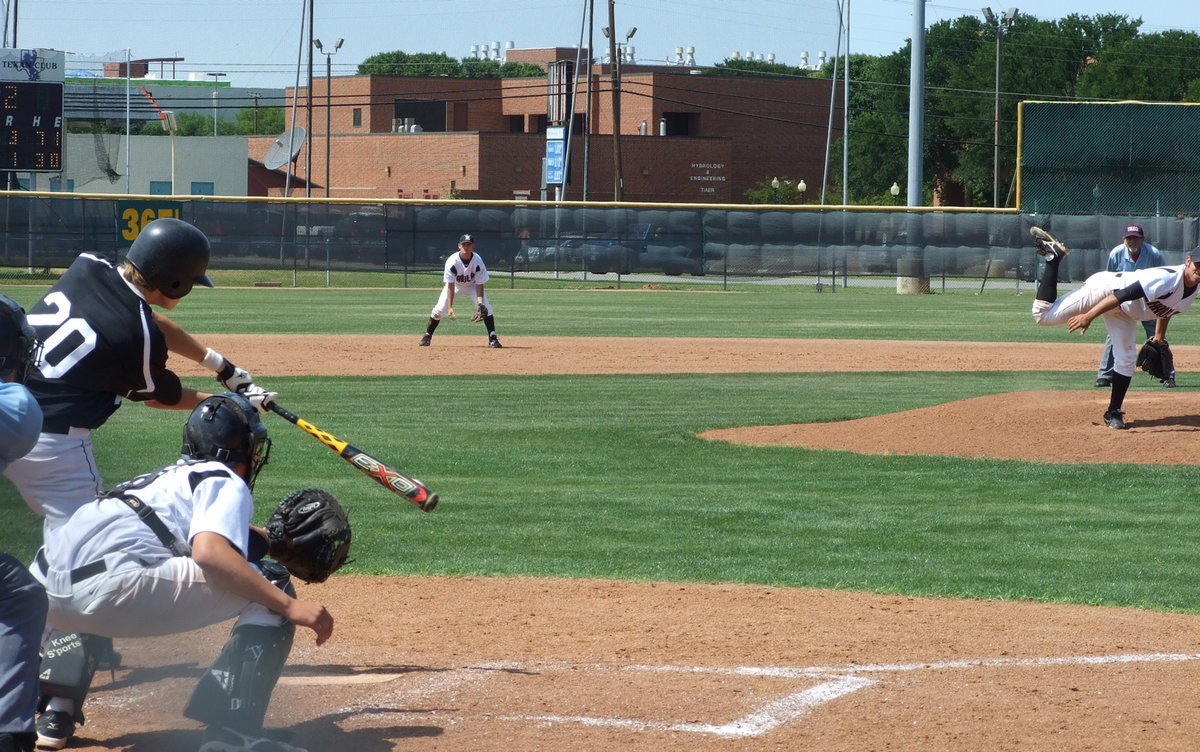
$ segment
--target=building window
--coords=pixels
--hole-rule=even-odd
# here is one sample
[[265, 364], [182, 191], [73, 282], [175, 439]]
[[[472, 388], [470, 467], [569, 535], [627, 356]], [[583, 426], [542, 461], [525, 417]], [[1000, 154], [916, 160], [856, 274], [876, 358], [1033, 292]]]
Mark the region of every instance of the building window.
[[393, 121], [407, 122], [411, 120], [412, 125], [419, 126], [419, 130], [410, 130], [406, 132], [445, 132], [447, 128], [446, 118], [447, 104], [444, 100], [410, 100], [396, 99], [393, 104]]
[[214, 183], [210, 181], [192, 181], [190, 191], [191, 195], [201, 195], [210, 196], [214, 195]]
[[352, 125], [357, 128], [362, 126], [362, 108], [353, 108], [352, 113]]
[[149, 184], [149, 191], [150, 195], [172, 195], [172, 186], [171, 181], [155, 181], [151, 180]]
[[509, 115], [509, 126], [508, 131], [511, 133], [520, 133], [524, 132], [524, 115]]
[[49, 183], [49, 190], [52, 192], [74, 192], [74, 179], [69, 177], [66, 181], [66, 186], [64, 190], [62, 177], [51, 177]]
[[665, 122], [665, 136], [699, 136], [699, 114], [683, 112], [663, 112], [663, 118]]

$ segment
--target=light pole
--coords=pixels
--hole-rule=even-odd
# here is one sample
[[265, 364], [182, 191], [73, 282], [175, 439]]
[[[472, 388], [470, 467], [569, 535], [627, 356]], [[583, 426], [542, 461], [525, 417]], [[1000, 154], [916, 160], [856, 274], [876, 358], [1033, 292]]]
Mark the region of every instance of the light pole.
[[889, 188], [889, 192], [892, 197], [892, 204], [896, 205], [898, 200], [898, 196], [900, 192], [900, 188], [898, 184], [898, 181], [894, 181], [893, 185]]
[[803, 204], [805, 201], [805, 195], [807, 188], [806, 182], [802, 178], [798, 183], [797, 187], [799, 195], [799, 203]]
[[218, 136], [218, 110], [217, 105], [218, 99], [217, 84], [220, 77], [228, 75], [223, 72], [209, 72], [205, 74], [214, 78], [214, 89], [212, 93], [212, 101], [214, 125], [214, 136]]
[[772, 188], [772, 203], [779, 204], [779, 189], [781, 184], [779, 178], [774, 176], [770, 184]]
[[994, 103], [994, 148], [993, 171], [993, 207], [1000, 207], [999, 168], [1000, 136], [999, 137], [1000, 123], [1001, 55], [1003, 34], [1011, 26], [1018, 13], [1018, 8], [1010, 7], [1003, 18], [995, 16], [990, 7], [984, 7], [982, 11], [986, 22], [996, 26], [995, 98]]
[[171, 141], [171, 192], [173, 196], [178, 194], [176, 179], [176, 165], [175, 136], [177, 129], [177, 120], [173, 111], [168, 110], [162, 112], [163, 125], [169, 133]]
[[325, 51], [319, 39], [314, 39], [313, 43], [317, 50], [326, 56], [327, 63], [326, 68], [326, 110], [327, 114], [326, 121], [325, 146], [325, 194], [328, 199], [330, 195], [330, 153], [331, 131], [331, 60], [345, 40], [338, 38], [332, 51]]

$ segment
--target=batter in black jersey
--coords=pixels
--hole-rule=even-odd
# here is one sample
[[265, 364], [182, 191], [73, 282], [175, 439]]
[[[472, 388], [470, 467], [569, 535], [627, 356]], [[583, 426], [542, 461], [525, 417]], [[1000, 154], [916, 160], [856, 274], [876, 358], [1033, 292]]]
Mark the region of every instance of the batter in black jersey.
[[44, 412], [43, 428], [35, 449], [5, 470], [29, 506], [45, 518], [45, 530], [52, 530], [79, 507], [104, 492], [92, 451], [91, 430], [100, 427], [127, 398], [161, 408], [192, 409], [210, 394], [182, 386], [177, 375], [167, 368], [168, 350], [212, 369], [228, 390], [241, 392], [263, 411], [274, 395], [254, 385], [249, 374], [204, 345], [161, 314], [152, 311], [151, 305], [171, 311], [195, 284], [213, 286], [206, 273], [210, 255], [208, 239], [193, 225], [174, 219], [157, 219], [144, 227], [120, 266], [105, 257], [82, 253], [44, 297], [30, 308], [28, 319], [45, 346], [40, 369], [31, 373], [27, 384]]

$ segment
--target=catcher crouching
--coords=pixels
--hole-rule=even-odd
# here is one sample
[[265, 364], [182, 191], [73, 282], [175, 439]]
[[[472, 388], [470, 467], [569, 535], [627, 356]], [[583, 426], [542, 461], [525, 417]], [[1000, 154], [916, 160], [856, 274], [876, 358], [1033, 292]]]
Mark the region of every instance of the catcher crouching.
[[[332, 495], [318, 489], [298, 490], [281, 502], [265, 528], [252, 528], [254, 481], [268, 459], [271, 441], [255, 407], [242, 395], [227, 393], [206, 398], [191, 412], [184, 429], [181, 461], [130, 480], [79, 509], [47, 537], [30, 570], [48, 591], [51, 634], [43, 654], [38, 747], [53, 749], [64, 747], [83, 718], [82, 708], [95, 670], [96, 656], [91, 636], [130, 638], [181, 633], [236, 618], [230, 638], [197, 685], [182, 713], [206, 725], [200, 752], [304, 752], [301, 748], [264, 735], [264, 719], [272, 692], [289, 655], [297, 624], [312, 630], [319, 646], [330, 638], [335, 620], [322, 604], [297, 598], [290, 574], [317, 583], [346, 562], [351, 536], [345, 513]], [[273, 549], [278, 562], [262, 558]]]

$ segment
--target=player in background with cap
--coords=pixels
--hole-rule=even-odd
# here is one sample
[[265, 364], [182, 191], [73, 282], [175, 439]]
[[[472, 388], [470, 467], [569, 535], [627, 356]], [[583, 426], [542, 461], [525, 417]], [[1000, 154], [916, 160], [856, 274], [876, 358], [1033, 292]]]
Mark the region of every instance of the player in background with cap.
[[484, 312], [483, 318], [488, 334], [488, 346], [492, 348], [502, 347], [496, 335], [493, 311], [485, 291], [485, 284], [490, 279], [483, 259], [474, 251], [475, 241], [472, 234], [463, 234], [458, 241], [458, 251], [447, 258], [443, 275], [444, 285], [437, 303], [432, 310], [425, 333], [419, 342], [419, 346], [429, 346], [433, 335], [441, 319], [446, 316], [453, 320], [457, 317], [453, 307], [456, 296], [470, 295], [473, 308], [481, 306]]
[[[1166, 262], [1162, 253], [1152, 245], [1144, 240], [1144, 231], [1140, 225], [1132, 224], [1125, 228], [1124, 241], [1112, 249], [1107, 260], [1106, 270], [1110, 272], [1127, 272], [1141, 269], [1165, 266]], [[1112, 339], [1109, 335], [1105, 341], [1104, 351], [1100, 360], [1095, 384], [1097, 388], [1110, 387], [1113, 381], [1114, 365]], [[1148, 339], [1154, 337], [1156, 322], [1151, 320], [1141, 322]], [[1166, 378], [1160, 381], [1165, 388], [1175, 388], [1175, 373], [1173, 372]]]

